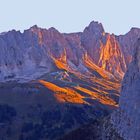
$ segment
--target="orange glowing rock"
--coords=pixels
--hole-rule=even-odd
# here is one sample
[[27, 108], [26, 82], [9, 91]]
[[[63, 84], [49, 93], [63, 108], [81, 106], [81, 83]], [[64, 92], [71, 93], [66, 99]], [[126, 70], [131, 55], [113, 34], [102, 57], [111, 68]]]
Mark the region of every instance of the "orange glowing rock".
[[106, 44], [104, 45], [100, 40], [100, 57], [98, 63], [99, 66], [105, 70], [106, 70], [113, 73], [115, 76], [119, 76], [122, 80], [123, 75], [124, 77], [124, 72], [126, 69], [126, 65], [125, 60], [120, 48], [119, 44], [113, 35], [112, 36], [108, 34]]
[[65, 92], [67, 91], [65, 89], [58, 86], [50, 82], [48, 82], [44, 80], [39, 80], [40, 83], [46, 87], [54, 92], [58, 91]]
[[97, 100], [103, 104], [109, 105], [113, 105], [116, 106], [116, 102], [114, 101], [110, 98], [106, 96], [103, 96], [106, 94], [97, 93], [99, 92], [94, 92], [90, 90], [86, 89], [82, 87], [78, 87], [80, 86], [76, 87], [75, 88], [83, 92], [88, 94], [93, 98]]
[[90, 95], [90, 98], [98, 101], [103, 104], [108, 105], [117, 106], [116, 102], [112, 99], [105, 95], [109, 94], [106, 92], [102, 92], [102, 90], [97, 90], [93, 92], [92, 90], [87, 89], [80, 86], [73, 87], [75, 88], [73, 89], [66, 87], [61, 87], [54, 84], [53, 83], [42, 80], [39, 80], [39, 84], [40, 83], [50, 90], [54, 92], [55, 93], [54, 95], [59, 102], [67, 102], [77, 104], [90, 104], [88, 103], [84, 100], [85, 98], [86, 100], [87, 96], [80, 95], [77, 91], [77, 90], [81, 92], [85, 92], [83, 93]]
[[107, 72], [108, 71], [105, 71], [101, 68], [99, 67], [95, 64], [93, 62], [91, 59], [91, 57], [90, 59], [88, 55], [85, 55], [83, 59], [85, 66], [86, 66], [92, 70], [97, 72], [104, 78], [110, 79], [114, 76], [112, 74]]
[[42, 46], [43, 42], [43, 36], [41, 31], [38, 32], [38, 36], [39, 44], [41, 44]]
[[50, 90], [54, 92], [55, 93], [54, 95], [59, 102], [67, 102], [79, 104], [88, 104], [81, 98], [83, 98], [80, 94], [73, 90], [69, 88], [63, 88], [56, 85], [50, 82], [45, 81], [43, 80], [39, 80], [39, 84], [40, 83]]

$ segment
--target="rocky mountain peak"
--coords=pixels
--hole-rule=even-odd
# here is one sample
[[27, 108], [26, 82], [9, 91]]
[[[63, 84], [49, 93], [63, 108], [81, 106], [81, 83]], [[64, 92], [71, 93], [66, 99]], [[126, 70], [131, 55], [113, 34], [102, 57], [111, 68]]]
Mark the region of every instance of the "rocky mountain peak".
[[131, 28], [130, 32], [131, 32], [138, 35], [139, 33], [140, 35], [140, 29], [135, 27], [134, 27], [132, 28]]
[[85, 32], [91, 32], [91, 34], [99, 35], [100, 34], [104, 33], [104, 29], [101, 23], [94, 21], [93, 21], [89, 24], [90, 25], [86, 27], [84, 31]]
[[37, 25], [33, 25], [33, 26], [29, 28], [29, 30], [34, 32], [46, 30], [44, 31], [53, 32], [55, 33], [60, 31], [58, 31], [58, 30], [53, 27], [51, 27], [47, 30], [48, 29], [38, 27]]
[[51, 27], [47, 30], [54, 32], [60, 32], [56, 29], [57, 28]]
[[93, 21], [89, 24], [88, 28], [89, 26], [89, 29], [95, 32], [104, 32], [104, 29], [101, 23], [94, 21]]
[[36, 29], [40, 28], [36, 25], [32, 25], [34, 26], [30, 27], [30, 29]]
[[38, 29], [42, 29], [40, 28], [36, 25], [34, 25], [28, 29], [33, 32], [40, 30]]

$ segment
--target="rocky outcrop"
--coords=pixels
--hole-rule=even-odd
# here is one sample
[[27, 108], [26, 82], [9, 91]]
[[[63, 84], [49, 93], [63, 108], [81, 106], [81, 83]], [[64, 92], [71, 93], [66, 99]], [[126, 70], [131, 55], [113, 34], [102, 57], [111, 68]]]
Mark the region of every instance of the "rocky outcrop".
[[122, 137], [126, 140], [139, 140], [140, 136], [140, 118], [139, 120], [140, 112], [140, 108], [139, 110], [140, 104], [140, 38], [135, 45], [135, 50], [132, 63], [130, 65], [127, 72], [126, 73], [122, 84], [122, 88], [121, 93], [119, 105], [120, 106], [117, 112], [114, 113], [111, 120], [113, 125], [116, 130], [120, 135]]

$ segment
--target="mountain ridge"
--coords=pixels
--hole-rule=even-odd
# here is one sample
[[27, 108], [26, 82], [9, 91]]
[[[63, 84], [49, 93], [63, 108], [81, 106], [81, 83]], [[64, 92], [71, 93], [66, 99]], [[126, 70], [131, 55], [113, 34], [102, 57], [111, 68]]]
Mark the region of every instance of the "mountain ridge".
[[[75, 33], [68, 33], [70, 34], [61, 33], [56, 29], [52, 27], [48, 29], [41, 28], [35, 25], [28, 29], [23, 32], [13, 30], [6, 33], [0, 35], [0, 46], [2, 47], [2, 51], [0, 55], [1, 58], [4, 57], [2, 54], [6, 54], [6, 50], [8, 51], [7, 56], [4, 60], [7, 62], [0, 62], [1, 67], [1, 71], [0, 78], [1, 80], [7, 77], [14, 77], [17, 72], [19, 76], [25, 73], [24, 70], [26, 71], [26, 65], [30, 65], [30, 70], [34, 71], [38, 67], [43, 66], [48, 72], [52, 70], [54, 66], [54, 59], [61, 61], [61, 57], [65, 54], [65, 58], [68, 61], [64, 63], [71, 63], [77, 67], [81, 62], [79, 61], [86, 53], [97, 66], [112, 74], [121, 80], [127, 68], [129, 63], [131, 62], [133, 49], [132, 47], [134, 42], [135, 42], [136, 38], [140, 36], [140, 29], [136, 28], [131, 29], [126, 35], [116, 36], [112, 34], [105, 33], [104, 29], [101, 23], [95, 22], [93, 21], [85, 28], [83, 32]], [[70, 64], [69, 67], [73, 67]], [[49, 65], [48, 67], [45, 65]], [[12, 57], [13, 61], [11, 59]]]

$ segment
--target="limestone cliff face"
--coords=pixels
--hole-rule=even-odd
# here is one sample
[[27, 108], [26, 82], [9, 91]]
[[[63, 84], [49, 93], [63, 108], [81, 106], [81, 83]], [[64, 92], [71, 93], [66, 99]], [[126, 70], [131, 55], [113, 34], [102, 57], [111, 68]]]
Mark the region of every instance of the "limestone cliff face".
[[68, 60], [69, 61], [75, 65], [79, 65], [79, 60], [80, 60], [82, 56], [83, 50], [80, 45], [79, 46], [80, 42], [78, 39], [78, 35], [74, 35], [72, 40], [70, 35], [69, 38], [65, 35], [65, 36], [53, 28], [48, 29], [42, 29], [36, 26], [34, 26], [29, 29], [24, 31], [24, 33], [21, 33], [14, 30], [0, 35], [0, 49], [1, 47], [0, 56], [0, 81], [2, 81], [8, 79], [22, 77], [29, 77], [29, 75], [35, 75], [30, 78], [32, 79], [38, 75], [42, 75], [44, 73], [51, 72], [52, 70], [56, 70], [56, 63], [55, 65], [56, 60], [58, 60], [62, 63], [67, 64]]
[[132, 63], [130, 65], [127, 72], [126, 73], [122, 84], [122, 88], [119, 105], [119, 110], [112, 115], [112, 122], [114, 126], [114, 127], [120, 135], [122, 137], [126, 140], [139, 140], [140, 136], [140, 117], [139, 119], [140, 113], [140, 38], [135, 45], [135, 50]]
[[96, 64], [97, 64], [100, 57], [99, 53], [100, 54], [99, 50], [100, 52], [99, 48], [100, 50], [100, 41], [101, 39], [105, 41], [105, 36], [103, 36], [104, 32], [104, 30], [102, 24], [97, 22], [91, 22], [84, 30], [81, 36], [81, 42], [82, 46], [86, 49], [88, 54]]
[[104, 29], [101, 23], [95, 22], [91, 22], [88, 27], [87, 26], [81, 35], [81, 43], [82, 45], [86, 50], [88, 54], [92, 59], [93, 62], [100, 67], [110, 72], [116, 76], [119, 77], [123, 78], [123, 76], [126, 71], [128, 67], [128, 66], [132, 60], [132, 56], [134, 51], [134, 44], [140, 36], [140, 29], [138, 28], [132, 28], [129, 32], [124, 35], [115, 36], [115, 35], [107, 33], [105, 33]]
[[126, 70], [127, 69], [123, 53], [121, 51], [119, 43], [118, 43], [113, 35], [109, 35], [108, 33], [107, 37], [106, 42], [104, 45], [101, 41], [100, 52], [100, 57], [98, 63], [99, 66], [108, 71], [112, 73], [117, 77], [123, 77], [124, 73]]
[[90, 69], [94, 70], [93, 65], [95, 65], [108, 73], [112, 74], [117, 78], [121, 79], [126, 71], [128, 66], [132, 59], [133, 45], [137, 38], [140, 37], [140, 29], [135, 28], [131, 29], [131, 31], [125, 35], [117, 36], [107, 33], [105, 33], [104, 29], [101, 23], [95, 22], [93, 21], [85, 28], [83, 32], [66, 34], [61, 33], [54, 28], [47, 29], [43, 29], [36, 26], [36, 25], [27, 30], [22, 33], [18, 31], [13, 30], [6, 33], [0, 34], [0, 81], [3, 81], [14, 78], [28, 77], [29, 79], [33, 79], [40, 75], [59, 69], [63, 69], [67, 70], [69, 69], [78, 71], [79, 73], [82, 72], [90, 73], [89, 68], [85, 64], [84, 56], [88, 56], [86, 58], [92, 62], [92, 67], [90, 65]]
[[89, 26], [85, 28], [85, 29], [81, 36], [81, 42], [82, 46], [86, 49], [88, 54], [91, 58], [94, 63], [103, 69], [111, 73], [117, 77], [122, 78], [127, 68], [125, 59], [124, 54], [122, 51], [119, 41], [117, 40], [115, 35], [107, 33], [106, 34], [101, 23], [95, 22], [91, 22]]

